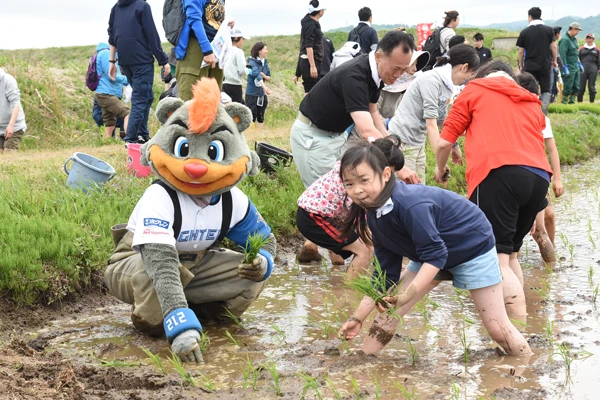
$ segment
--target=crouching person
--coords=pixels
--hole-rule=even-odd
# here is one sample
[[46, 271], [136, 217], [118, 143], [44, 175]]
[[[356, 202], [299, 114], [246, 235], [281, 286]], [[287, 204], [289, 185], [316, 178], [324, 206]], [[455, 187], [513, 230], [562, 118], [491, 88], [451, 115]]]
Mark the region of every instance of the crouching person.
[[[250, 151], [242, 132], [250, 125], [252, 117], [248, 108], [238, 103], [220, 105], [220, 93], [216, 80], [203, 78], [194, 88], [194, 98], [186, 103], [177, 98], [166, 98], [159, 103], [156, 114], [163, 125], [153, 138], [142, 147], [142, 164], [149, 165], [159, 178], [146, 191], [137, 204], [127, 223], [112, 227], [116, 247], [104, 276], [107, 287], [114, 296], [132, 305], [132, 322], [136, 328], [153, 336], [165, 334], [173, 350], [183, 361], [200, 362], [201, 321], [221, 320], [227, 311], [238, 317], [244, 313], [258, 297], [271, 273], [276, 250], [276, 241], [269, 227], [250, 200], [236, 185], [247, 176], [258, 174], [259, 160], [257, 155]], [[220, 248], [219, 243], [226, 237], [242, 248], [246, 247], [248, 235], [257, 234], [268, 240], [254, 259], [244, 264], [242, 253]]]

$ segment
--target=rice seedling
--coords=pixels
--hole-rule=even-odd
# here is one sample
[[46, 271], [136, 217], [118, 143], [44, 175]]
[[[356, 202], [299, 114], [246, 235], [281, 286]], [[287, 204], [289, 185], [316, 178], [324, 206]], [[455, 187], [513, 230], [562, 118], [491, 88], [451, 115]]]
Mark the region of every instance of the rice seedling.
[[180, 358], [176, 354], [171, 351], [171, 357], [166, 357], [171, 363], [182, 379], [191, 386], [195, 387], [196, 384], [194, 379], [189, 372], [187, 372]]
[[340, 400], [343, 398], [342, 394], [338, 391], [335, 385], [332, 380], [331, 380], [327, 374], [325, 374], [324, 377], [324, 379], [329, 388], [333, 394], [336, 400]]
[[246, 388], [251, 382], [253, 390], [258, 390], [257, 384], [260, 373], [260, 368], [255, 368], [248, 356], [243, 371], [243, 387]]
[[216, 387], [209, 377], [201, 372], [198, 371], [198, 376], [200, 377], [201, 381], [199, 382], [201, 386], [202, 389], [208, 392], [212, 392], [216, 391]]
[[114, 367], [118, 368], [125, 367], [136, 367], [140, 365], [140, 363], [136, 363], [128, 362], [120, 360], [114, 360], [110, 361], [98, 358], [97, 359], [101, 365], [107, 367]]
[[588, 232], [588, 238], [594, 249], [596, 249], [596, 245], [595, 241], [591, 232]]
[[152, 353], [149, 349], [143, 348], [142, 349], [156, 367], [163, 375], [167, 375], [167, 372], [163, 365], [159, 355], [157, 353], [156, 355]]
[[547, 340], [552, 344], [554, 343], [554, 321], [552, 320], [548, 320], [545, 327], [545, 332]]
[[332, 265], [328, 261], [324, 256], [321, 261], [321, 264], [323, 268], [326, 273], [330, 273]]
[[398, 389], [399, 389], [401, 394], [405, 400], [416, 400], [420, 397], [419, 395], [415, 393], [415, 388], [413, 387], [411, 391], [408, 390], [404, 384], [392, 379], [391, 381], [393, 386]]
[[268, 324], [274, 329], [277, 335], [279, 343], [280, 344], [284, 343], [286, 340], [286, 333], [280, 328], [273, 323]]
[[567, 344], [563, 342], [556, 349], [553, 354], [554, 355], [559, 355], [562, 359], [564, 361], [567, 375], [567, 377], [570, 377], [571, 367], [571, 365], [574, 360], [573, 354], [572, 354], [570, 349]]
[[451, 397], [450, 398], [454, 400], [460, 400], [461, 398], [461, 390], [460, 386], [458, 386], [454, 380], [452, 380], [451, 395]]
[[323, 398], [320, 393], [319, 388], [319, 384], [317, 379], [308, 374], [302, 372], [298, 374], [298, 375], [304, 383], [301, 399], [304, 399], [309, 390], [312, 389], [314, 390], [317, 398], [321, 400]]
[[568, 247], [569, 243], [569, 239], [568, 239], [567, 235], [562, 232], [559, 232], [559, 236], [562, 242], [565, 247]]
[[246, 246], [244, 250], [244, 256], [243, 263], [247, 264], [252, 263], [257, 256], [261, 248], [262, 248], [269, 243], [269, 237], [263, 235], [259, 233], [256, 233], [249, 235], [246, 242]]
[[233, 337], [229, 331], [227, 329], [225, 332], [225, 336], [236, 346], [241, 347], [241, 343]]
[[375, 387], [375, 398], [376, 400], [380, 400], [381, 398], [381, 390], [377, 374], [373, 374], [373, 379]]
[[593, 279], [595, 272], [593, 266], [589, 266], [588, 275], [588, 281], [590, 285], [593, 285]]
[[468, 342], [467, 333], [467, 324], [471, 325], [475, 323], [473, 320], [463, 315], [462, 318], [463, 322], [461, 331], [460, 336], [461, 343], [463, 347], [463, 360], [465, 364], [468, 364], [470, 347], [470, 342]]
[[203, 330], [202, 332], [201, 330], [201, 338], [200, 349], [202, 353], [203, 353], [208, 350], [208, 348], [210, 344], [210, 339], [207, 333]]
[[527, 327], [527, 322], [523, 321], [517, 319], [509, 318], [513, 325], [516, 327], [524, 329]]
[[410, 355], [411, 365], [416, 365], [416, 363], [418, 356], [417, 352], [412, 342], [412, 340], [409, 336], [408, 338], [408, 344], [410, 352]]
[[597, 284], [593, 292], [592, 297], [592, 301], [594, 309], [596, 309], [596, 304], [599, 292], [600, 284], [598, 286]]
[[229, 308], [224, 307], [225, 313], [221, 315], [223, 316], [230, 319], [237, 326], [241, 329], [245, 329], [245, 328], [241, 322], [241, 320], [228, 309]]
[[360, 388], [357, 380], [351, 375], [349, 375], [349, 378], [351, 383], [354, 390], [354, 393], [356, 400], [360, 400], [361, 398], [360, 392]]
[[574, 258], [574, 246], [573, 244], [569, 244], [569, 253], [572, 261]]
[[277, 396], [283, 396], [280, 385], [280, 377], [277, 371], [276, 367], [276, 363], [274, 361], [270, 361], [268, 362], [263, 364], [263, 368], [268, 371], [272, 378], [273, 379], [274, 387]]

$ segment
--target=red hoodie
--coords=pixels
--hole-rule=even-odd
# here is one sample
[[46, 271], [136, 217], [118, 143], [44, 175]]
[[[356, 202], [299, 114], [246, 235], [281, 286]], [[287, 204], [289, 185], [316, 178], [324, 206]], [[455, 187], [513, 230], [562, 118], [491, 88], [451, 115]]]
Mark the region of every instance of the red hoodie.
[[468, 84], [455, 101], [445, 121], [441, 137], [449, 142], [454, 143], [466, 130], [465, 153], [467, 166], [466, 176], [469, 198], [477, 186], [485, 179], [491, 170], [507, 165], [520, 165], [538, 168], [552, 173], [546, 154], [542, 131], [545, 127], [545, 117], [540, 108], [541, 103], [538, 97], [520, 86], [510, 78], [501, 76], [474, 80]]

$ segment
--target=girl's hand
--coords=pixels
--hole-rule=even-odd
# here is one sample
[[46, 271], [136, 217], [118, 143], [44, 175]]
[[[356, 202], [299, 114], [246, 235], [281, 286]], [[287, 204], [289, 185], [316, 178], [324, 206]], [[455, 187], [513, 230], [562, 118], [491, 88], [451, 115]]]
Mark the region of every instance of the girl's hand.
[[269, 89], [266, 87], [264, 87], [265, 91], [265, 93], [267, 96], [271, 95], [271, 93], [270, 89]]
[[362, 322], [356, 318], [352, 317], [347, 321], [345, 322], [339, 332], [339, 336], [347, 340], [351, 340], [357, 336], [360, 331], [362, 327]]
[[453, 146], [451, 153], [452, 163], [455, 165], [463, 165], [463, 159], [462, 152], [459, 146], [455, 146], [454, 148]]
[[564, 192], [564, 188], [560, 180], [554, 180], [552, 184], [555, 197], [560, 197]]

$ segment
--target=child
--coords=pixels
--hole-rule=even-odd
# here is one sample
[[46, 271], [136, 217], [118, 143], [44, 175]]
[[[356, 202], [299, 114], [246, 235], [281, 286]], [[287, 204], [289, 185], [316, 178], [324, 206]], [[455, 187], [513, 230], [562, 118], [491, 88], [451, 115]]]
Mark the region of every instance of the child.
[[[546, 201], [547, 206], [538, 213], [534, 226], [532, 229], [534, 238], [538, 244], [543, 260], [547, 263], [556, 263], [556, 255], [554, 246], [555, 232], [555, 227], [554, 210], [551, 204]], [[542, 131], [546, 149], [550, 157], [550, 162], [553, 174], [552, 179], [552, 185], [555, 197], [559, 197], [565, 192], [561, 180], [559, 155], [553, 136], [550, 119], [546, 116], [546, 128]], [[537, 95], [538, 91], [538, 85], [534, 76], [526, 72], [522, 72], [516, 76], [518, 85]]]
[[[330, 172], [324, 175], [307, 188], [298, 200], [297, 221], [298, 229], [307, 240], [298, 255], [298, 261], [305, 262], [313, 260], [318, 251], [317, 245], [330, 251], [330, 259], [334, 265], [344, 265], [344, 260], [354, 255], [349, 271], [350, 276], [354, 277], [364, 271], [372, 257], [373, 251], [372, 247], [367, 245], [353, 232], [344, 237], [340, 233], [338, 228], [352, 202], [348, 198], [340, 177], [340, 164], [338, 160]], [[401, 170], [404, 163], [403, 153], [399, 149], [399, 139], [396, 135], [385, 138], [376, 140], [373, 144], [383, 152], [389, 166], [394, 170]]]
[[[530, 353], [529, 344], [509, 320], [504, 304], [500, 272], [492, 228], [482, 211], [466, 199], [454, 193], [438, 188], [421, 185], [408, 185], [403, 182], [397, 182], [381, 151], [368, 143], [361, 143], [348, 150], [341, 160], [340, 173], [347, 192], [353, 203], [349, 216], [341, 227], [344, 234], [355, 229], [361, 239], [367, 244], [374, 244], [376, 255], [390, 283], [400, 282], [401, 260], [404, 256], [411, 260], [402, 276], [401, 287], [398, 295], [384, 298], [397, 309], [399, 316], [405, 315], [414, 304], [444, 279], [452, 279], [455, 287], [469, 290], [485, 327], [493, 339], [511, 355], [524, 355]], [[392, 338], [399, 322], [378, 305], [379, 312], [361, 348], [368, 355], [382, 349]], [[353, 315], [341, 328], [340, 335], [351, 341], [358, 334], [365, 319], [375, 307], [374, 301], [366, 296]]]
[[243, 90], [242, 86], [243, 80], [247, 74], [246, 65], [246, 59], [242, 49], [246, 39], [250, 39], [250, 37], [243, 34], [240, 29], [234, 28], [231, 32], [232, 47], [231, 51], [231, 55], [225, 65], [224, 72], [224, 76], [223, 91], [230, 96], [233, 102], [244, 104], [243, 97]]

